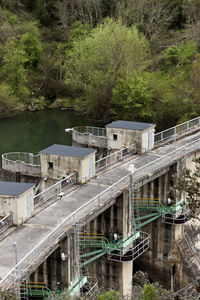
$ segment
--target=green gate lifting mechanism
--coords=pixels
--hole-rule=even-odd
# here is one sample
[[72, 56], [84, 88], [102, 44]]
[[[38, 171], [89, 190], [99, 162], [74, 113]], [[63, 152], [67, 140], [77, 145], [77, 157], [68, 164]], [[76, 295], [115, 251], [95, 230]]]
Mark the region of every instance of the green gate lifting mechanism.
[[[89, 258], [88, 260], [81, 264], [80, 263], [80, 267], [82, 267], [95, 260], [104, 255], [108, 252], [108, 259], [112, 259], [111, 252], [115, 253], [120, 251], [121, 254], [120, 254], [120, 258], [116, 258], [113, 260], [120, 261], [124, 261], [121, 257], [122, 256], [124, 256], [126, 252], [133, 250], [132, 249], [128, 249], [124, 250], [133, 242], [137, 243], [137, 239], [141, 239], [141, 233], [138, 231], [123, 239], [119, 239], [118, 241], [114, 242], [110, 242], [105, 238], [103, 234], [90, 234], [88, 233], [79, 235], [79, 240], [80, 246], [82, 246], [94, 248], [100, 248], [100, 249], [93, 251], [80, 255], [80, 258]], [[129, 260], [133, 260], [134, 258], [129, 257]]]
[[186, 222], [187, 222], [188, 218], [187, 219], [188, 211], [180, 213], [177, 217], [176, 213], [179, 211], [184, 209], [186, 205], [184, 200], [180, 200], [180, 201], [172, 205], [167, 206], [163, 206], [160, 202], [159, 199], [143, 198], [134, 198], [133, 201], [134, 207], [140, 211], [150, 211], [153, 213], [136, 218], [135, 221], [140, 221], [145, 219], [149, 219], [141, 223], [136, 225], [136, 229], [138, 229], [143, 226], [146, 225], [151, 222], [162, 216], [163, 220], [164, 223], [175, 224], [182, 224]]

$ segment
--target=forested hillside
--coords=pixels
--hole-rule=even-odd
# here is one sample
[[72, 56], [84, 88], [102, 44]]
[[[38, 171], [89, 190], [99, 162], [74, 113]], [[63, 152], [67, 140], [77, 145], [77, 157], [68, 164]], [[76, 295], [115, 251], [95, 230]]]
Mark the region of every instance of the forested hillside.
[[200, 0], [27, 0], [0, 0], [0, 117], [7, 117], [19, 110], [61, 106], [75, 109], [105, 123], [115, 119], [119, 119], [148, 122], [154, 122], [160, 130], [177, 124], [200, 115], [200, 49]]

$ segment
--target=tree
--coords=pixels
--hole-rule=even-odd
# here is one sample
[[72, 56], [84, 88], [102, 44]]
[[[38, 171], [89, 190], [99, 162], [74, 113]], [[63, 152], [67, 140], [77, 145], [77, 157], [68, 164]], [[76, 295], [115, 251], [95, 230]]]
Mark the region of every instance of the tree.
[[139, 34], [137, 28], [135, 27], [128, 28], [119, 21], [116, 22], [112, 19], [106, 19], [103, 23], [99, 25], [91, 31], [90, 35], [86, 36], [81, 39], [74, 41], [72, 50], [68, 51], [66, 65], [66, 83], [72, 94], [83, 101], [78, 103], [83, 107], [87, 107], [87, 112], [92, 114], [95, 118], [99, 117], [104, 118], [104, 121], [108, 121], [109, 116], [107, 112], [109, 111], [112, 94], [112, 90], [115, 85], [117, 78], [124, 78], [130, 76], [134, 70], [138, 70], [141, 66], [142, 62], [149, 56], [149, 50], [148, 43], [143, 35]]
[[[124, 24], [126, 24], [129, 26], [133, 24], [137, 24], [138, 30], [146, 35], [152, 44], [156, 42], [158, 43], [161, 38], [163, 38], [169, 29], [173, 25], [177, 22], [180, 15], [181, 9], [181, 4], [182, 0], [158, 0], [160, 1], [154, 0], [118, 0], [116, 7], [116, 16], [122, 18]], [[177, 25], [180, 26], [180, 24]]]
[[0, 86], [0, 106], [1, 108], [0, 113], [0, 117], [5, 117], [14, 109], [18, 102], [18, 99], [14, 94], [12, 90], [7, 84], [3, 83], [1, 83]]
[[173, 293], [173, 291], [164, 289], [158, 282], [152, 283], [150, 283], [150, 280], [147, 273], [148, 272], [138, 271], [134, 274], [133, 279], [133, 291], [132, 295], [134, 300], [164, 300], [168, 298], [166, 297]]
[[184, 168], [180, 176], [175, 176], [175, 184], [173, 188], [174, 192], [176, 193], [185, 192], [186, 194], [186, 203], [189, 209], [190, 209], [189, 216], [193, 218], [199, 218], [200, 198], [200, 183], [199, 179], [200, 175], [200, 157], [197, 158], [193, 160], [194, 164], [194, 168], [193, 172], [192, 170], [188, 168]]
[[0, 299], [3, 300], [17, 300], [17, 298], [13, 290], [2, 290], [2, 288], [0, 288]]
[[26, 71], [24, 67], [24, 66], [27, 61], [26, 54], [25, 56], [25, 51], [19, 47], [18, 46], [17, 39], [13, 38], [6, 43], [6, 53], [3, 59], [4, 63], [3, 69], [4, 71], [6, 83], [9, 85], [17, 97], [18, 97], [22, 100], [24, 100], [28, 97], [29, 93], [28, 89], [26, 85], [27, 81]]
[[98, 296], [97, 295], [97, 300], [119, 300], [126, 299], [119, 293], [114, 291], [114, 290], [110, 290], [112, 291], [109, 291]]
[[[74, 1], [66, 0], [62, 0], [60, 4], [58, 4], [58, 14], [59, 18], [62, 28], [68, 31], [68, 26], [73, 23], [77, 21], [81, 22], [83, 24], [90, 24], [91, 27], [94, 27], [97, 23], [98, 22], [102, 21], [102, 7], [103, 5], [102, 0], [72, 0]], [[66, 36], [67, 38], [67, 33]]]
[[42, 48], [41, 44], [39, 40], [39, 33], [36, 23], [32, 23], [27, 24], [27, 32], [21, 36], [20, 40], [19, 41], [19, 46], [24, 52], [24, 59], [26, 60], [24, 63], [25, 67], [34, 68], [36, 68], [41, 58]]
[[155, 293], [155, 288], [153, 284], [147, 284], [149, 285], [144, 285], [144, 290], [142, 292], [143, 295], [142, 300], [156, 300]]
[[111, 103], [113, 106], [111, 112], [119, 119], [129, 120], [136, 121], [134, 120], [148, 122], [152, 120], [154, 112], [153, 111], [153, 90], [150, 84], [146, 78], [142, 76], [136, 74], [136, 75], [127, 79], [118, 78], [115, 86], [112, 92], [112, 99]]

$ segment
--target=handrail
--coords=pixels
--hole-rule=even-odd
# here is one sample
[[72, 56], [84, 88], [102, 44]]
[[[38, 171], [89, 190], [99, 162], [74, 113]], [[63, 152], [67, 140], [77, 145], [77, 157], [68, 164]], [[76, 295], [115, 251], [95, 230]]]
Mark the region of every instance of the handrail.
[[0, 219], [0, 234], [4, 232], [8, 227], [12, 226], [13, 220], [13, 213], [9, 213], [9, 214], [4, 217], [5, 218]]
[[192, 128], [196, 127], [200, 125], [200, 117], [198, 117], [183, 123], [170, 128], [165, 130], [161, 132], [159, 132], [154, 135], [155, 143], [167, 139], [172, 136], [176, 135], [177, 133], [181, 134], [180, 133], [190, 130]]
[[61, 180], [55, 184], [48, 188], [42, 192], [34, 196], [34, 208], [35, 208], [46, 202], [48, 200], [52, 198], [59, 193], [65, 190], [77, 182], [77, 180], [76, 171], [65, 178]]
[[190, 210], [186, 210], [188, 211], [183, 212], [178, 215], [173, 213], [168, 213], [164, 211], [162, 213], [162, 222], [165, 223], [176, 225], [179, 224], [183, 224], [187, 222], [188, 221], [188, 217], [189, 213]]
[[106, 128], [93, 127], [85, 126], [78, 126], [80, 127], [76, 127], [72, 128], [72, 140], [76, 142], [77, 143], [84, 144], [82, 145], [86, 144], [94, 146], [106, 148], [107, 146]]
[[111, 165], [121, 160], [126, 156], [126, 157], [128, 156], [136, 153], [136, 144], [133, 144], [129, 146], [113, 153], [95, 162], [95, 167], [96, 171], [98, 171]]
[[[46, 237], [25, 256], [0, 282], [0, 286], [3, 288], [9, 288], [13, 282], [13, 278], [15, 278], [16, 268], [18, 269], [18, 275], [21, 276], [27, 272], [30, 267], [38, 260], [46, 254], [49, 249], [55, 245], [57, 241], [59, 241], [60, 237], [67, 233], [70, 228], [82, 218], [90, 213], [99, 206], [100, 203], [104, 203], [113, 197], [122, 190], [129, 185], [129, 173], [111, 186], [93, 198], [76, 210], [69, 216], [64, 220]], [[160, 158], [157, 159], [144, 166], [135, 170], [135, 171], [132, 175], [133, 181], [137, 182], [143, 177], [148, 175], [147, 169], [148, 167], [149, 172], [153, 172], [171, 163], [176, 159], [179, 159], [183, 154], [185, 155], [199, 148], [200, 143], [200, 139], [198, 139], [173, 151]]]
[[17, 152], [9, 152], [11, 153], [6, 153], [2, 154], [2, 168], [6, 170], [11, 170], [15, 172], [21, 172], [22, 174], [25, 173], [25, 174], [29, 173], [32, 175], [38, 175], [38, 177], [41, 173], [40, 156], [41, 155], [33, 155], [33, 153]]
[[20, 161], [29, 164], [36, 165], [40, 165], [40, 156], [39, 154], [35, 155], [32, 154], [34, 153], [18, 152], [8, 152], [10, 153], [6, 153], [2, 154], [2, 160], [6, 160], [15, 162], [16, 161]]
[[140, 235], [137, 240], [139, 240], [141, 241], [132, 247], [132, 248], [127, 249], [111, 248], [113, 247], [108, 248], [107, 257], [110, 260], [118, 261], [120, 262], [129, 261], [133, 261], [137, 258], [148, 249], [149, 245], [149, 241], [150, 237], [148, 233], [142, 231], [141, 230]]
[[106, 136], [106, 129], [104, 128], [99, 127], [83, 126], [76, 126], [78, 127], [73, 127], [73, 131], [78, 132], [76, 133], [87, 134], [91, 134], [95, 136], [107, 137]]

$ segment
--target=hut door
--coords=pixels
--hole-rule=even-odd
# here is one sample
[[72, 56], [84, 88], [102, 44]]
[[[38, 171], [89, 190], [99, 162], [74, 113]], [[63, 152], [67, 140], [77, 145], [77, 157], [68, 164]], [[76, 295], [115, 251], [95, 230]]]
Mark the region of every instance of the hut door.
[[27, 209], [27, 219], [31, 217], [31, 193], [30, 193], [26, 195], [26, 199]]
[[153, 141], [152, 140], [153, 136], [153, 132], [151, 131], [149, 131], [149, 150], [153, 149], [152, 148]]
[[89, 178], [92, 178], [94, 175], [94, 168], [93, 161], [93, 157], [90, 157], [89, 160]]

